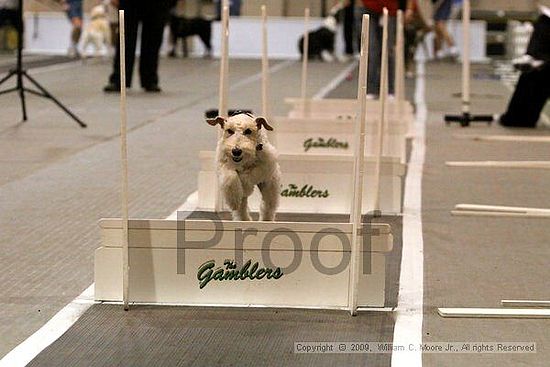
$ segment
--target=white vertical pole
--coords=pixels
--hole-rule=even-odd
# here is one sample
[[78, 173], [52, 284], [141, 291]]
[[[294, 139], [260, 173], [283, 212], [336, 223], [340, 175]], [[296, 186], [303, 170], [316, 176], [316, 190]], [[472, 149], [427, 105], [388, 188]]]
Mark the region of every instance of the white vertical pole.
[[403, 11], [398, 9], [397, 14], [397, 20], [395, 54], [395, 71], [394, 75], [395, 85], [395, 97], [401, 107], [401, 102], [405, 101], [405, 81], [404, 48], [404, 34]]
[[470, 0], [464, 0], [463, 4], [462, 23], [463, 29], [463, 33], [462, 60], [462, 112], [466, 114], [470, 113], [470, 17], [471, 15]]
[[354, 170], [353, 175], [354, 179], [353, 200], [351, 207], [350, 220], [353, 224], [352, 236], [351, 259], [348, 298], [349, 310], [351, 315], [355, 315], [357, 311], [358, 297], [359, 263], [360, 255], [362, 250], [361, 245], [362, 234], [358, 233], [361, 228], [362, 222], [362, 210], [364, 167], [365, 144], [366, 132], [366, 94], [367, 78], [369, 27], [369, 15], [363, 15], [362, 21], [361, 44], [357, 99], [359, 109], [355, 127], [355, 143]]
[[374, 183], [374, 210], [380, 210], [380, 197], [381, 163], [381, 159], [383, 151], [384, 132], [386, 116], [386, 101], [388, 90], [388, 13], [387, 8], [384, 8], [383, 13], [383, 31], [382, 42], [381, 63], [380, 86], [380, 119], [378, 120], [377, 137], [377, 145]]
[[126, 84], [125, 61], [125, 27], [124, 10], [119, 10], [119, 34], [120, 38], [119, 42], [120, 52], [120, 131], [121, 153], [121, 193], [122, 215], [122, 235], [123, 240], [122, 245], [123, 281], [123, 305], [125, 310], [129, 310], [129, 234], [128, 223], [129, 219], [128, 200], [128, 169], [127, 146], [127, 120], [126, 97]]
[[309, 25], [310, 11], [309, 7], [305, 7], [305, 20], [303, 42], [302, 70], [301, 81], [301, 96], [303, 111], [303, 116], [305, 117], [308, 111], [308, 107], [309, 103], [306, 102], [307, 94], [307, 76], [308, 72], [309, 42]]
[[[228, 0], [224, 0], [222, 10], [221, 45], [220, 66], [219, 95], [218, 116], [228, 117], [227, 97], [228, 93], [228, 74], [229, 68], [228, 59], [229, 21], [229, 11]], [[221, 212], [223, 205], [223, 199], [220, 192], [219, 181], [219, 172], [216, 172], [215, 188], [214, 192], [215, 196], [214, 198], [215, 202], [215, 212]], [[220, 139], [222, 133], [221, 129], [218, 129], [218, 139]]]
[[269, 82], [269, 71], [268, 48], [267, 21], [267, 16], [266, 5], [262, 5], [261, 9], [262, 19], [262, 115], [267, 118], [270, 115], [269, 110], [268, 94]]

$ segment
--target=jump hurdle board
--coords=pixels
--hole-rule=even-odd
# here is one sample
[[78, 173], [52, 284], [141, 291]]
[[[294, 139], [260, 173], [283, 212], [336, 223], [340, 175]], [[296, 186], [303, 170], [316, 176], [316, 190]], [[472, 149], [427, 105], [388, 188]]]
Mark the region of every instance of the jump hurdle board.
[[[348, 304], [349, 264], [352, 223], [294, 222], [246, 222], [220, 221], [217, 225], [208, 220], [189, 219], [185, 221], [149, 219], [131, 219], [129, 223], [129, 265], [131, 269], [129, 283], [130, 302], [163, 303], [191, 305], [262, 306], [312, 308], [346, 308]], [[368, 224], [363, 235], [368, 242], [362, 249], [359, 289], [359, 305], [366, 307], [383, 307], [385, 299], [385, 253], [391, 251], [394, 242], [389, 224]], [[122, 301], [122, 235], [120, 219], [102, 219], [99, 224], [101, 229], [102, 245], [95, 251], [95, 300], [100, 301]], [[251, 262], [250, 270], [258, 263], [256, 274], [260, 279], [249, 279], [206, 280], [207, 269], [212, 263], [214, 272], [217, 268], [226, 269], [224, 262], [236, 261], [237, 254], [242, 254], [242, 265]], [[205, 247], [204, 241], [215, 238], [216, 242]], [[248, 230], [258, 231], [253, 235], [240, 232]], [[276, 268], [281, 268], [275, 277]], [[235, 270], [243, 270], [240, 265]], [[258, 269], [264, 269], [261, 275]]]
[[[352, 192], [353, 156], [347, 156], [288, 154], [279, 154], [279, 161], [282, 170], [280, 212], [302, 213], [349, 214]], [[380, 202], [380, 210], [387, 213], [400, 213], [402, 208], [402, 185], [406, 167], [398, 158], [383, 157], [381, 167]], [[198, 186], [198, 209], [212, 210], [214, 206], [214, 187], [213, 183], [216, 179], [215, 168], [215, 152], [209, 151], [203, 151], [199, 153], [201, 164]], [[365, 176], [363, 200], [363, 213], [368, 213], [374, 209], [374, 195], [373, 186], [375, 167], [375, 159], [371, 157], [365, 157]], [[260, 198], [259, 193], [257, 189], [249, 199], [249, 207], [256, 212], [259, 208]]]
[[[356, 120], [352, 118], [348, 119], [322, 118], [296, 118], [274, 117], [273, 122], [275, 129], [272, 134], [274, 135], [277, 148], [280, 153], [300, 154], [354, 155], [355, 129]], [[406, 131], [403, 125], [389, 123], [384, 134], [383, 156], [398, 158], [401, 163], [406, 163]], [[373, 123], [368, 123], [366, 131], [366, 156], [374, 156], [377, 152], [377, 126]]]
[[[356, 99], [306, 99], [304, 105], [304, 101], [300, 98], [286, 98], [284, 102], [292, 106], [287, 117], [296, 118], [313, 118], [347, 120], [353, 120], [357, 114], [358, 108]], [[398, 101], [394, 99], [387, 99], [386, 102], [389, 125], [402, 125], [409, 136], [412, 132], [412, 127], [415, 117], [413, 105], [408, 101]], [[380, 102], [377, 100], [366, 100], [367, 118], [368, 120], [380, 115]]]

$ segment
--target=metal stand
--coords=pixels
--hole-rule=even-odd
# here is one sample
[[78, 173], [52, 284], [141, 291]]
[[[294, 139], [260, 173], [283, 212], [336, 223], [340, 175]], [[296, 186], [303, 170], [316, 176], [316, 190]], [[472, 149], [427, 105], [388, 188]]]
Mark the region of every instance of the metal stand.
[[471, 122], [484, 122], [491, 124], [494, 119], [492, 115], [472, 115], [470, 112], [470, 0], [465, 0], [463, 6], [462, 18], [463, 34], [462, 72], [462, 114], [458, 115], [446, 115], [444, 117], [446, 125], [448, 125], [452, 122], [457, 122], [463, 127], [469, 126]]
[[[25, 92], [49, 99], [53, 102], [72, 118], [76, 122], [83, 128], [88, 126], [82, 121], [43, 87], [23, 69], [22, 64], [23, 32], [23, 0], [19, 0], [18, 9], [18, 17], [19, 21], [18, 30], [18, 38], [17, 61], [15, 69], [10, 70], [8, 74], [0, 80], [0, 85], [11, 79], [14, 75], [16, 79], [16, 86], [2, 91], [0, 91], [0, 95], [12, 92], [18, 92], [20, 97], [23, 117], [23, 121], [27, 121], [27, 116], [25, 96]], [[38, 91], [31, 89], [25, 87], [23, 82], [25, 77]]]

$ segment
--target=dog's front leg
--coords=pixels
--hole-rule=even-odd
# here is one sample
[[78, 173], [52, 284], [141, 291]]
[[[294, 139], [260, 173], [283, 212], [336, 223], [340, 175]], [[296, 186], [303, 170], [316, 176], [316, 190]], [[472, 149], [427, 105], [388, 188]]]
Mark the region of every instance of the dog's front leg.
[[262, 199], [260, 209], [260, 221], [273, 221], [279, 204], [279, 192], [280, 186], [278, 178], [274, 178], [267, 182], [259, 184], [258, 186], [262, 195]]
[[244, 196], [242, 199], [241, 204], [238, 211], [237, 212], [239, 219], [234, 219], [237, 220], [245, 221], [249, 221], [251, 220], [249, 215], [248, 206], [248, 197]]
[[222, 177], [221, 187], [224, 197], [225, 201], [232, 211], [234, 221], [235, 220], [241, 220], [240, 211], [244, 195], [244, 192], [242, 184], [238, 175], [235, 171], [229, 170], [224, 170], [221, 175]]

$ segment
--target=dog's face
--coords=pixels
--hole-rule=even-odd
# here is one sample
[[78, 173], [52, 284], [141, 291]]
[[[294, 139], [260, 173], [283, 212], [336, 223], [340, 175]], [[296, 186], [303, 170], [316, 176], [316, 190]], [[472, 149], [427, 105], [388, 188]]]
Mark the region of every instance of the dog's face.
[[255, 117], [249, 114], [241, 113], [227, 119], [219, 116], [214, 119], [208, 119], [207, 123], [213, 126], [219, 125], [224, 132], [219, 143], [220, 152], [224, 160], [238, 166], [247, 166], [253, 164], [257, 157], [257, 153], [263, 149], [263, 144], [265, 141], [264, 129], [269, 130], [273, 130], [264, 117]]

